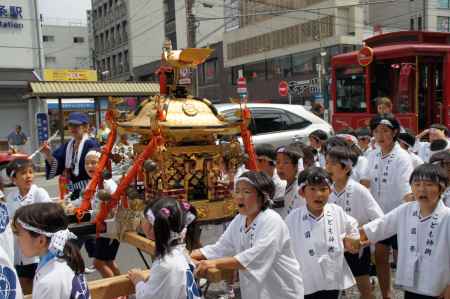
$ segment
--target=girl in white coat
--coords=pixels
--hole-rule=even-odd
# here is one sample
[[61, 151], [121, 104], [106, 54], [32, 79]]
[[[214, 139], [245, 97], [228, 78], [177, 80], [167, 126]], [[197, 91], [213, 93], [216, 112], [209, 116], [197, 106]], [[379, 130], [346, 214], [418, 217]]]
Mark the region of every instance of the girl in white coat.
[[438, 165], [424, 164], [413, 170], [410, 180], [415, 200], [401, 205], [385, 215], [363, 226], [360, 230], [361, 240], [375, 242], [397, 234], [399, 250], [396, 279], [396, 284], [405, 291], [405, 299], [450, 298], [450, 209], [445, 206], [440, 199], [441, 195], [448, 185], [447, 172]]
[[307, 275], [304, 275], [305, 299], [338, 299], [339, 291], [351, 287], [355, 282], [350, 269], [344, 258], [344, 249], [350, 249], [357, 252], [357, 248], [353, 249], [349, 237], [358, 239], [357, 221], [345, 213], [342, 208], [334, 204], [327, 204], [330, 193], [331, 183], [330, 177], [324, 169], [317, 167], [311, 167], [303, 172], [299, 180], [299, 191], [306, 200], [306, 205], [295, 210], [285, 218], [294, 247], [294, 251], [302, 269], [310, 269]]
[[198, 272], [201, 274], [212, 268], [222, 269], [239, 270], [239, 274], [242, 298], [251, 299], [294, 299], [303, 298], [303, 284], [299, 265], [293, 251], [288, 229], [279, 214], [269, 208], [270, 200], [274, 192], [274, 186], [270, 177], [262, 172], [249, 171], [242, 174], [238, 179], [234, 199], [240, 212], [232, 221], [224, 233], [216, 243], [194, 251], [190, 257], [199, 261]]
[[187, 231], [191, 231], [190, 224], [194, 225], [195, 216], [190, 210], [191, 206], [187, 203], [180, 203], [176, 200], [171, 198], [160, 198], [146, 207], [144, 211], [145, 219], [142, 225], [142, 229], [148, 238], [155, 241], [156, 249], [156, 258], [150, 270], [150, 275], [148, 278], [141, 270], [133, 269], [128, 272], [128, 276], [135, 286], [137, 299], [169, 298], [172, 299], [190, 299], [201, 298], [201, 293], [194, 279], [194, 267], [188, 254], [184, 242]]
[[20, 248], [23, 254], [28, 257], [39, 256], [40, 259], [33, 282], [33, 286], [32, 299], [44, 299], [53, 298], [68, 299], [73, 298], [86, 299], [90, 298], [89, 292], [86, 281], [84, 277], [84, 263], [77, 246], [69, 240], [77, 237], [68, 230], [68, 224], [66, 216], [62, 207], [56, 203], [36, 203], [18, 209], [15, 214], [13, 224]]

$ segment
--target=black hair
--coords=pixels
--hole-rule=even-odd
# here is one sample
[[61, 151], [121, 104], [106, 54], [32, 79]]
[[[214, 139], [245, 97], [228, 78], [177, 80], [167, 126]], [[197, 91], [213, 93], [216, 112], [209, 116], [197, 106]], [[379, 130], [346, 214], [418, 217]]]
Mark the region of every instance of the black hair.
[[318, 129], [309, 134], [309, 137], [313, 137], [317, 139], [322, 142], [327, 140], [328, 139], [328, 135], [325, 131]]
[[438, 163], [442, 165], [445, 163], [450, 163], [450, 151], [442, 151], [432, 155], [430, 158], [429, 163], [434, 164]]
[[355, 132], [355, 134], [357, 138], [366, 137], [370, 137], [371, 135], [369, 128], [365, 127], [362, 127], [358, 128]]
[[429, 163], [425, 163], [415, 168], [410, 177], [409, 183], [412, 184], [416, 180], [420, 181], [425, 180], [433, 182], [440, 185], [443, 192], [447, 188], [448, 184], [448, 175], [446, 169], [438, 165], [431, 164]]
[[[266, 156], [272, 160], [272, 161], [276, 161], [276, 151], [274, 146], [270, 144], [260, 144], [255, 147], [255, 152], [257, 156]], [[271, 162], [271, 164], [274, 164], [276, 162]]]
[[33, 167], [32, 161], [30, 159], [26, 158], [17, 158], [13, 160], [7, 165], [6, 172], [8, 177], [15, 177], [17, 173]]
[[245, 178], [249, 179], [256, 190], [258, 194], [258, 198], [261, 202], [261, 210], [264, 210], [270, 207], [270, 199], [274, 198], [275, 190], [275, 186], [272, 179], [265, 173], [261, 171], [247, 171], [240, 176], [237, 181], [239, 181], [239, 178]]
[[[395, 130], [399, 131], [400, 127], [400, 124], [393, 114], [389, 113], [387, 113], [385, 114], [375, 115], [370, 121], [370, 128], [372, 132], [384, 121], [388, 121], [392, 126], [391, 130]], [[394, 138], [395, 139], [397, 136], [394, 137]], [[397, 132], [396, 136], [398, 134]]]
[[301, 146], [297, 143], [292, 143], [287, 146], [281, 146], [276, 149], [276, 154], [281, 153], [287, 155], [291, 161], [292, 164], [297, 165], [298, 165], [298, 160], [303, 157], [303, 147]]
[[[171, 232], [180, 233], [185, 226], [184, 215], [179, 203], [176, 199], [168, 197], [162, 197], [148, 204], [144, 210], [144, 214], [145, 216], [150, 208], [155, 218], [153, 225], [153, 228], [155, 236], [155, 253], [156, 257], [163, 258], [166, 254], [170, 253], [173, 247], [180, 244], [181, 240], [179, 239], [170, 240]], [[163, 212], [168, 209], [168, 214]]]
[[[193, 251], [195, 249], [201, 248], [200, 235], [201, 237], [201, 228], [199, 224], [198, 223], [198, 213], [196, 209], [193, 205], [189, 204], [185, 205], [186, 208], [183, 208], [183, 204], [182, 203], [182, 208], [184, 212], [185, 224], [186, 225], [187, 223], [187, 230], [185, 240], [186, 245], [186, 249], [189, 251]], [[194, 220], [188, 224], [188, 219], [188, 213], [191, 213], [195, 218]]]
[[448, 130], [447, 126], [446, 126], [442, 124], [437, 123], [433, 124], [429, 127], [432, 128], [437, 129], [443, 131], [445, 134], [445, 136], [448, 136], [449, 131]]
[[315, 155], [317, 154], [317, 150], [312, 147], [313, 146], [308, 145], [303, 147], [303, 164], [304, 168], [307, 168], [314, 165], [315, 161]]
[[314, 166], [304, 170], [301, 173], [298, 177], [298, 184], [300, 185], [304, 184], [305, 185], [327, 185], [329, 186], [331, 182], [331, 178], [328, 172], [322, 168]]
[[398, 137], [399, 141], [403, 141], [404, 144], [405, 142], [408, 147], [413, 147], [415, 143], [416, 139], [414, 135], [410, 133], [406, 132], [402, 132], [398, 134]]
[[[348, 166], [342, 162], [348, 160], [352, 162], [352, 166], [355, 166], [354, 156], [355, 156], [351, 149], [347, 146], [335, 146], [328, 151], [326, 155], [327, 157], [340, 163], [343, 168], [344, 167]], [[346, 175], [350, 176], [351, 172], [351, 168]]]
[[[18, 225], [21, 225], [17, 222], [19, 218], [23, 222], [29, 225], [49, 233], [54, 233], [58, 231], [68, 229], [68, 220], [62, 206], [57, 203], [47, 202], [45, 203], [36, 203], [21, 207], [16, 211], [13, 220], [13, 227], [17, 229]], [[78, 246], [70, 240], [68, 240], [65, 245], [63, 252], [63, 256], [59, 257], [65, 260], [70, 268], [77, 274], [84, 273], [85, 265], [80, 253]], [[37, 232], [28, 231], [31, 236], [35, 238], [41, 235], [36, 233]], [[49, 243], [51, 238], [46, 237]]]
[[357, 137], [356, 132], [353, 128], [349, 127], [345, 127], [347, 128], [342, 129], [337, 132], [336, 131], [336, 135], [343, 134], [351, 135], [355, 137]]
[[446, 149], [448, 145], [448, 141], [444, 139], [436, 139], [438, 140], [433, 140], [430, 144], [430, 150], [433, 151], [442, 151]]
[[341, 137], [337, 136], [332, 136], [334, 137], [329, 138], [325, 144], [324, 149], [324, 155], [327, 155], [329, 151], [333, 149], [335, 147], [346, 147], [351, 151], [352, 155], [351, 159], [353, 163], [353, 166], [357, 166], [356, 165], [358, 161], [358, 157], [363, 154], [362, 153], [361, 149], [359, 149], [358, 145], [353, 143], [349, 144], [349, 142], [345, 139]]

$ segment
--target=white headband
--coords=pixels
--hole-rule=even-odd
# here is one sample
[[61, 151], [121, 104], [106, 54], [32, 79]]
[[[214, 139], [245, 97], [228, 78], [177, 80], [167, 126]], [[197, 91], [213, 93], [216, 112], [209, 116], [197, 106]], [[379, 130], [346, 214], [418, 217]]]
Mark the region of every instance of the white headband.
[[379, 123], [379, 125], [382, 124], [390, 127], [393, 128], [394, 126], [392, 123], [392, 122], [387, 119], [382, 119]]
[[85, 159], [89, 156], [94, 156], [98, 158], [102, 157], [101, 156], [101, 153], [98, 151], [95, 150], [91, 150], [86, 154]]
[[[240, 182], [240, 181], [244, 181], [248, 183], [254, 187], [256, 188], [256, 186], [254, 182], [252, 181], [247, 177], [246, 177], [241, 176], [237, 179], [236, 184]], [[268, 193], [266, 192], [260, 191], [263, 195], [264, 196], [264, 200], [266, 200], [270, 202], [272, 205], [272, 201]]]
[[24, 222], [18, 218], [17, 221], [22, 227], [23, 229], [39, 234], [43, 235], [50, 238], [49, 251], [57, 256], [62, 256], [64, 251], [65, 243], [70, 239], [77, 239], [77, 236], [67, 229], [57, 231], [53, 233], [45, 231], [30, 225]]

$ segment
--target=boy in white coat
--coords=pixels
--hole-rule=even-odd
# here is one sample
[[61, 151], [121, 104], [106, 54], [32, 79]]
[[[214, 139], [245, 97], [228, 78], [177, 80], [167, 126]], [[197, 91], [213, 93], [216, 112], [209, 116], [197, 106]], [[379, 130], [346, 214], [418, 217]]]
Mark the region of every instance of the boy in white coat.
[[397, 267], [396, 284], [405, 291], [405, 299], [434, 298], [438, 297], [448, 299], [450, 296], [450, 209], [445, 206], [440, 199], [442, 192], [446, 189], [448, 182], [447, 173], [439, 165], [424, 164], [415, 169], [410, 179], [412, 188], [416, 201], [405, 203], [383, 216], [365, 225], [360, 229], [361, 239], [363, 243], [367, 241], [374, 242], [398, 234], [399, 251]]
[[357, 221], [345, 213], [342, 208], [334, 204], [327, 204], [330, 193], [331, 183], [329, 175], [324, 169], [317, 167], [312, 167], [304, 171], [299, 182], [299, 192], [306, 200], [306, 206], [296, 209], [289, 214], [286, 221], [293, 244], [295, 255], [302, 269], [307, 269], [308, 273], [304, 277], [305, 299], [337, 299], [340, 291], [353, 286], [355, 282], [351, 271], [344, 258], [344, 250], [349, 249], [357, 253], [359, 247], [353, 247], [353, 243], [349, 237], [358, 239]]
[[197, 271], [201, 274], [211, 268], [239, 270], [240, 283], [242, 298], [251, 299], [294, 299], [303, 298], [303, 285], [300, 268], [294, 254], [287, 226], [276, 212], [269, 208], [270, 200], [274, 192], [274, 186], [269, 176], [262, 172], [249, 171], [241, 175], [237, 182], [237, 187], [234, 199], [239, 209], [239, 214], [235, 217], [219, 240], [213, 245], [206, 246], [192, 252], [191, 257], [199, 262]]
[[[348, 214], [356, 219], [360, 226], [384, 215], [381, 209], [367, 188], [362, 185], [351, 178], [352, 167], [353, 165], [352, 158], [353, 154], [350, 148], [342, 146], [337, 146], [326, 152], [326, 169], [329, 173], [333, 182], [332, 190], [329, 201], [340, 206]], [[356, 280], [362, 298], [373, 298], [369, 277], [370, 271], [370, 249], [368, 246], [357, 254], [345, 253], [345, 257]]]

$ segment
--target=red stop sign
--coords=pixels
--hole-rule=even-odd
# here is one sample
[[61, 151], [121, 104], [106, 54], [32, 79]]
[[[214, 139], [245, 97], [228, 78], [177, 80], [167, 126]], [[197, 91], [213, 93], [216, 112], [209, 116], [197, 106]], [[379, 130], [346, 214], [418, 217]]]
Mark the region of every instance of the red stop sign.
[[283, 97], [288, 96], [288, 83], [285, 81], [280, 81], [278, 88], [279, 95]]

